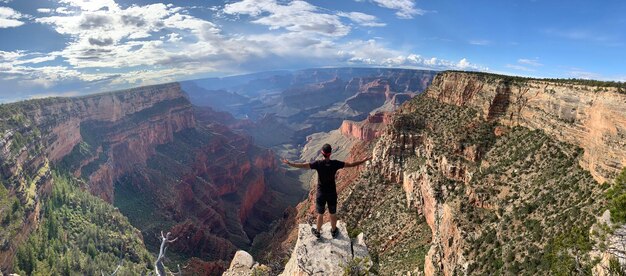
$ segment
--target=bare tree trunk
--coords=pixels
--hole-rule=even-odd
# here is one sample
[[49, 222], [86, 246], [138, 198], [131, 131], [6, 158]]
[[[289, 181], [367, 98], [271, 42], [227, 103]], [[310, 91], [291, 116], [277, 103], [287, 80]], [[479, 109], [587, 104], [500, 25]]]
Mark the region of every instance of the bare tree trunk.
[[161, 233], [161, 240], [162, 240], [160, 248], [159, 254], [155, 262], [155, 270], [157, 275], [160, 276], [164, 276], [166, 275], [165, 271], [165, 267], [163, 264], [163, 260], [165, 257], [166, 251], [169, 243], [171, 243], [177, 240], [177, 238], [171, 239], [170, 237], [171, 233], [169, 232], [164, 236], [162, 230]]

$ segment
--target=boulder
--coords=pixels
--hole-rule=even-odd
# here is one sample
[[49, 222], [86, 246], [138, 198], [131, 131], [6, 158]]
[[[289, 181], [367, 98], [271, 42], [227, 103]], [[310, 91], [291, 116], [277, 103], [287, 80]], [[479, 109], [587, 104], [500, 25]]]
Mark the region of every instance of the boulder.
[[329, 222], [322, 226], [321, 239], [316, 238], [311, 231], [312, 226], [307, 224], [300, 224], [298, 228], [298, 238], [290, 259], [285, 267], [284, 271], [280, 275], [286, 276], [305, 275], [343, 275], [346, 267], [352, 268], [357, 262], [351, 262], [356, 258], [360, 258], [357, 261], [363, 260], [368, 268], [371, 263], [370, 258], [362, 235], [353, 242], [349, 236], [344, 222], [339, 221], [337, 225], [339, 233], [335, 239], [330, 235], [331, 226]]

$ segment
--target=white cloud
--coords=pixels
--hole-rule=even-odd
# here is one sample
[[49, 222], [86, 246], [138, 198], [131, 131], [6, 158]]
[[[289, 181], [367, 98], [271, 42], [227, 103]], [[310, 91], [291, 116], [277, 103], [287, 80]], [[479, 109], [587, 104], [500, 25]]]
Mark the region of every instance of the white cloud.
[[491, 44], [491, 41], [482, 39], [477, 39], [479, 40], [471, 40], [468, 42], [472, 45], [483, 46], [487, 46]]
[[343, 49], [339, 52], [337, 56], [351, 64], [360, 65], [368, 65], [392, 67], [399, 67], [425, 69], [431, 69], [446, 70], [450, 69], [480, 71], [488, 71], [489, 69], [485, 67], [471, 63], [465, 57], [457, 62], [441, 59], [435, 57], [425, 58], [417, 54], [411, 53], [407, 54], [396, 50], [391, 50], [384, 46], [374, 40], [368, 41], [354, 41], [342, 46]]
[[24, 22], [19, 20], [25, 17], [20, 13], [11, 8], [7, 7], [0, 7], [0, 29], [5, 28], [18, 27], [24, 24]]
[[518, 59], [517, 63], [527, 65], [538, 67], [539, 66], [544, 66], [538, 60], [538, 59], [534, 58], [536, 59]]
[[107, 11], [116, 11], [120, 9], [119, 5], [113, 0], [59, 0], [60, 3], [69, 5], [70, 6], [76, 7], [83, 11], [100, 11], [98, 10]]
[[591, 79], [600, 80], [605, 79], [600, 74], [592, 72], [578, 70], [574, 70], [569, 72], [568, 71], [569, 76], [573, 78], [586, 79]]
[[520, 71], [530, 72], [534, 72], [536, 70], [520, 65], [510, 64], [506, 64], [505, 67], [508, 68]]
[[270, 30], [275, 30], [282, 29], [293, 32], [301, 32], [339, 37], [347, 35], [350, 31], [350, 27], [341, 22], [339, 16], [322, 12], [319, 8], [304, 1], [295, 0], [283, 5], [275, 0], [244, 0], [239, 2], [228, 4], [223, 9], [224, 13], [232, 15], [247, 15], [255, 18], [252, 23], [268, 26]]
[[[123, 9], [113, 2], [104, 1], [93, 4], [84, 1], [72, 0], [71, 7], [81, 9], [68, 15], [64, 14], [38, 18], [37, 22], [53, 26], [58, 33], [70, 36], [72, 40], [64, 50], [60, 51], [60, 55], [65, 58], [67, 62], [75, 68], [90, 68], [94, 67], [109, 68], [123, 68], [141, 66], [151, 66], [170, 63], [173, 59], [179, 59], [198, 53], [193, 51], [185, 51], [201, 48], [201, 53], [207, 54], [219, 52], [216, 41], [219, 36], [219, 30], [213, 23], [180, 13], [181, 9], [176, 7], [159, 4], [155, 4], [143, 6], [133, 6]], [[164, 40], [154, 35], [160, 32], [166, 32], [168, 37], [177, 39]], [[179, 43], [184, 37], [195, 42], [185, 43]]]
[[343, 12], [341, 12], [337, 15], [348, 18], [354, 22], [360, 25], [368, 27], [381, 27], [386, 26], [386, 24], [381, 22], [378, 22], [378, 18], [375, 16], [363, 13], [357, 12], [351, 12], [347, 13]]
[[410, 19], [417, 15], [421, 15], [425, 14], [425, 11], [416, 7], [414, 0], [370, 0], [373, 2], [382, 7], [390, 9], [396, 10], [396, 16], [402, 19]]
[[19, 58], [23, 57], [24, 55], [23, 51], [4, 51], [0, 50], [0, 62], [11, 62], [18, 59]]
[[48, 8], [39, 8], [38, 7], [37, 12], [42, 13], [51, 13], [52, 11], [52, 9]]
[[108, 90], [205, 76], [209, 72], [218, 71], [223, 74], [266, 70], [280, 68], [300, 68], [304, 66], [342, 66], [349, 65], [441, 69], [488, 70], [465, 59], [451, 61], [435, 57], [424, 58], [407, 50], [396, 50], [382, 41], [352, 39], [348, 36], [352, 23], [369, 27], [376, 27], [385, 25], [374, 16], [357, 12], [342, 12], [323, 9], [303, 1], [244, 0], [225, 5], [220, 9], [226, 19], [238, 18], [237, 24], [255, 24], [267, 26], [269, 30], [251, 34], [226, 33], [217, 25], [210, 21], [191, 16], [186, 9], [169, 4], [134, 5], [122, 7], [112, 0], [95, 1], [81, 0], [60, 0], [62, 6], [41, 15], [34, 22], [50, 26], [69, 41], [63, 49], [47, 53], [39, 53], [23, 51], [0, 52], [0, 85], [11, 81], [25, 87], [45, 88], [54, 91], [58, 85], [71, 84], [82, 84], [86, 91]]

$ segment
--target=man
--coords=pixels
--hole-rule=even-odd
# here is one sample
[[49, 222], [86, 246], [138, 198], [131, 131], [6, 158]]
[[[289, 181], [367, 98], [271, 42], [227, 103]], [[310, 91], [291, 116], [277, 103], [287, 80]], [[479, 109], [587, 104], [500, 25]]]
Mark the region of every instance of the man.
[[316, 199], [317, 223], [316, 228], [312, 228], [312, 233], [319, 239], [321, 235], [320, 233], [323, 221], [324, 212], [327, 204], [331, 220], [331, 234], [334, 239], [338, 235], [338, 230], [336, 226], [337, 220], [336, 214], [337, 200], [337, 196], [335, 178], [336, 172], [340, 169], [350, 167], [358, 166], [371, 159], [371, 156], [361, 161], [350, 163], [330, 159], [332, 149], [329, 144], [324, 144], [321, 150], [324, 159], [315, 161], [310, 163], [294, 163], [284, 159], [282, 161], [283, 163], [293, 167], [305, 169], [307, 168], [316, 170], [318, 174], [318, 181]]

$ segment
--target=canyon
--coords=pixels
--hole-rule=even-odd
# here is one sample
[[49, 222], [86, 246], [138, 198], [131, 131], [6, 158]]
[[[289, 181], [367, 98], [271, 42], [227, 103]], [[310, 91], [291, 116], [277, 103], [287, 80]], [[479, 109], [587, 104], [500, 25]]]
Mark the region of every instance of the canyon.
[[[271, 185], [267, 174], [278, 173], [273, 152], [254, 146], [248, 138], [232, 132], [225, 126], [213, 121], [195, 118], [212, 118], [214, 111], [206, 109], [195, 110], [178, 84], [166, 84], [76, 98], [57, 98], [28, 101], [2, 106], [10, 121], [3, 124], [2, 157], [1, 161], [2, 181], [7, 189], [7, 197], [14, 198], [24, 206], [23, 218], [26, 222], [3, 234], [2, 270], [10, 270], [17, 247], [37, 225], [41, 218], [42, 200], [47, 197], [53, 183], [51, 175], [54, 169], [85, 180], [84, 189], [115, 206], [141, 231], [148, 248], [155, 252], [158, 241], [153, 236], [160, 231], [169, 230], [183, 238], [169, 251], [183, 259], [192, 258], [203, 266], [220, 271], [238, 248], [247, 248], [256, 234], [262, 232], [272, 220], [280, 216], [288, 204], [285, 200], [275, 200], [284, 193], [277, 189], [284, 181], [279, 177], [273, 177]], [[297, 190], [292, 189], [288, 192], [297, 194]]]
[[[501, 273], [523, 275], [570, 272], [589, 274], [593, 271], [605, 275], [608, 265], [594, 267], [593, 258], [606, 242], [620, 240], [619, 236], [598, 237], [597, 230], [607, 218], [599, 219], [607, 208], [604, 191], [623, 167], [626, 97], [618, 87], [591, 85], [571, 80], [540, 80], [470, 72], [442, 72], [435, 77], [432, 84], [423, 94], [408, 101], [395, 112], [374, 114], [362, 121], [345, 120], [339, 129], [313, 137], [330, 139], [335, 143], [347, 145], [342, 158], [357, 160], [368, 155], [375, 157], [367, 167], [356, 171], [346, 170], [338, 173], [338, 187], [341, 217], [347, 222], [349, 232], [365, 234], [375, 263], [372, 271], [384, 275], [396, 273], [439, 275]], [[276, 231], [282, 235], [271, 249], [272, 255], [286, 258], [295, 241], [297, 223], [314, 222], [313, 194], [311, 190], [308, 200], [300, 203], [285, 222], [287, 228]], [[623, 263], [621, 255], [613, 250], [602, 253], [606, 265], [608, 258], [615, 258]], [[306, 148], [318, 149], [310, 140], [301, 156], [310, 156]]]
[[[263, 250], [264, 234], [289, 206], [295, 206], [307, 193], [299, 183], [300, 173], [277, 167], [274, 152], [290, 154], [299, 150], [296, 145], [303, 142], [306, 136], [322, 130], [338, 128], [343, 118], [363, 118], [376, 109], [390, 111], [420, 92], [429, 84], [434, 71], [344, 68], [339, 69], [316, 69], [291, 72], [278, 72], [214, 80], [209, 79], [150, 86], [73, 98], [50, 98], [3, 105], [1, 127], [2, 132], [0, 169], [4, 188], [0, 202], [3, 212], [14, 202], [21, 207], [5, 218], [11, 222], [3, 233], [0, 271], [11, 271], [17, 250], [42, 223], [48, 225], [54, 219], [42, 213], [55, 184], [52, 175], [61, 174], [76, 180], [81, 188], [114, 206], [142, 233], [139, 237], [149, 251], [157, 251], [159, 232], [165, 230], [180, 238], [167, 253], [188, 272], [216, 274], [224, 270], [237, 249]], [[272, 150], [257, 146], [271, 146]]]
[[295, 251], [303, 229], [314, 221], [314, 174], [278, 166], [277, 156], [308, 161], [317, 159], [323, 142], [334, 145], [334, 158], [352, 162], [372, 155], [374, 160], [363, 166], [338, 172], [339, 213], [345, 225], [343, 236], [353, 238], [362, 232], [372, 261], [370, 271], [379, 274], [408, 273], [419, 275], [490, 274], [548, 274], [556, 271], [591, 272], [594, 250], [607, 260], [616, 255], [599, 247], [591, 229], [603, 228], [599, 219], [608, 207], [604, 192], [626, 164], [626, 95], [614, 86], [596, 86], [574, 80], [542, 80], [469, 72], [365, 68], [327, 68], [268, 72], [239, 76], [188, 81], [72, 98], [51, 98], [0, 105], [0, 206], [3, 231], [0, 235], [0, 272], [11, 271], [20, 247], [51, 220], [48, 201], [63, 174], [82, 191], [96, 196], [129, 222], [119, 222], [133, 233], [135, 247], [127, 252], [136, 266], [150, 268], [144, 252], [157, 252], [159, 231], [169, 231], [178, 238], [168, 251], [168, 267], [180, 266], [185, 273], [219, 275], [235, 263], [247, 271], [259, 268], [272, 275], [282, 272], [288, 262], [289, 271], [305, 271], [296, 263], [311, 256]]

